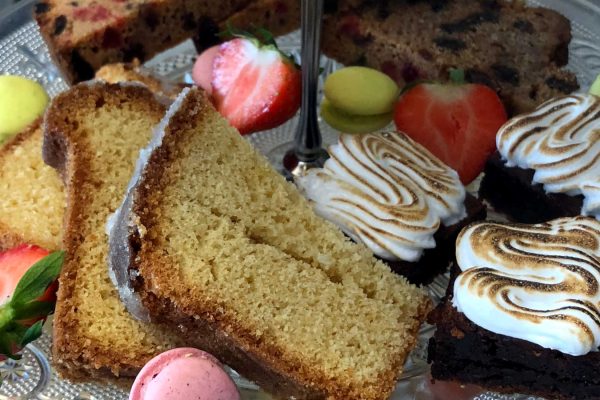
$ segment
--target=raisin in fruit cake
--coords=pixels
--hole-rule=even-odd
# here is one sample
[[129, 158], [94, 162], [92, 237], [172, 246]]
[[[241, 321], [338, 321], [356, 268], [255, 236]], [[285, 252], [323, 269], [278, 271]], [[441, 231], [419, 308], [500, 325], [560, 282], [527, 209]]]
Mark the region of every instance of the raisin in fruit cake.
[[466, 192], [457, 173], [416, 142], [402, 132], [386, 132], [366, 134], [342, 134], [337, 144], [329, 148], [330, 157], [325, 163], [323, 168], [309, 170], [306, 174], [295, 179], [302, 192], [312, 203], [316, 213], [336, 224], [355, 241], [363, 243], [382, 259], [396, 272], [405, 276], [413, 283], [429, 283], [438, 274], [446, 270], [453, 256], [455, 239], [462, 228], [471, 222], [486, 218], [486, 210], [482, 203]]
[[574, 73], [561, 69], [568, 61], [568, 45], [571, 39], [570, 22], [557, 12], [545, 8], [527, 7], [518, 1], [482, 0], [416, 1], [392, 0], [376, 1], [366, 0], [339, 0], [337, 11], [329, 15], [323, 27], [323, 49], [326, 54], [347, 65], [364, 65], [381, 70], [397, 80], [400, 85], [417, 80], [448, 81], [448, 68], [464, 69], [467, 81], [486, 84], [497, 91], [510, 114], [531, 110], [538, 104], [555, 96], [572, 92], [579, 87]]
[[154, 126], [162, 118], [165, 108], [149, 90], [139, 85], [116, 85], [100, 83], [78, 85], [61, 94], [52, 101], [45, 118], [43, 151], [44, 161], [61, 172], [67, 192], [67, 207], [64, 222], [63, 240], [66, 259], [59, 279], [60, 284], [54, 320], [53, 345], [53, 364], [63, 376], [76, 380], [93, 378], [134, 377], [144, 364], [155, 355], [177, 345], [179, 341], [171, 332], [133, 319], [120, 301], [117, 292], [109, 277], [107, 262], [108, 250], [108, 238], [105, 232], [106, 219], [118, 207], [134, 167], [139, 150], [148, 143]]
[[142, 154], [122, 207], [114, 218], [110, 236], [110, 262], [115, 273], [123, 300], [137, 317], [169, 325], [183, 336], [188, 344], [210, 352], [267, 391], [281, 398], [316, 399], [386, 399], [392, 391], [408, 354], [415, 344], [418, 328], [428, 309], [429, 301], [421, 291], [393, 273], [363, 246], [353, 243], [332, 225], [316, 216], [295, 187], [280, 175], [215, 110], [205, 93], [197, 89], [185, 89], [160, 124], [150, 145]]
[[457, 242], [457, 263], [446, 297], [428, 318], [437, 328], [429, 346], [429, 358], [432, 363], [431, 374], [434, 379], [476, 384], [491, 390], [509, 393], [521, 393], [553, 399], [597, 399], [600, 392], [600, 222], [593, 218], [579, 216], [559, 219], [536, 225], [494, 223], [490, 222], [476, 223], [462, 231]]
[[500, 128], [496, 139], [498, 152], [488, 160], [479, 192], [480, 197], [488, 201], [496, 210], [505, 214], [512, 220], [529, 223], [542, 222], [559, 217], [585, 215], [600, 219], [600, 98], [590, 94], [575, 94], [552, 99], [541, 105], [534, 111], [515, 117]]

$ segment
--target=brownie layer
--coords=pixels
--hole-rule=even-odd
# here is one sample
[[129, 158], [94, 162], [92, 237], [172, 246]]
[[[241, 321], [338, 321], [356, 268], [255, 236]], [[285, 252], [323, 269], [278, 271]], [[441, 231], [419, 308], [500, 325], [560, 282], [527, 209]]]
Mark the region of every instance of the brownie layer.
[[[511, 393], [523, 393], [537, 395], [551, 399], [597, 399], [600, 393], [600, 352], [592, 352], [582, 356], [572, 356], [556, 350], [547, 349], [530, 342], [491, 332], [480, 327], [469, 320], [452, 305], [452, 297], [450, 293], [429, 316], [429, 322], [437, 326], [436, 332], [429, 344], [428, 357], [431, 364], [431, 374], [434, 379], [455, 381], [476, 384], [495, 391]], [[453, 287], [458, 268], [453, 267], [453, 277], [450, 282], [449, 289]]]
[[438, 275], [445, 272], [454, 256], [456, 238], [462, 229], [473, 222], [486, 219], [487, 213], [486, 206], [473, 196], [467, 193], [465, 201], [467, 216], [456, 224], [446, 227], [442, 225], [438, 230], [434, 236], [436, 247], [432, 249], [426, 249], [420, 259], [416, 262], [382, 260], [387, 263], [394, 272], [404, 276], [412, 283], [417, 284], [428, 284]]
[[485, 174], [479, 190], [479, 197], [488, 201], [495, 210], [505, 214], [512, 220], [523, 223], [538, 223], [561, 217], [568, 217], [580, 215], [583, 202], [583, 195], [571, 196], [560, 193], [546, 193], [542, 184], [532, 184], [535, 171], [531, 169], [524, 169], [516, 167], [507, 167], [497, 151], [487, 162], [485, 168]]

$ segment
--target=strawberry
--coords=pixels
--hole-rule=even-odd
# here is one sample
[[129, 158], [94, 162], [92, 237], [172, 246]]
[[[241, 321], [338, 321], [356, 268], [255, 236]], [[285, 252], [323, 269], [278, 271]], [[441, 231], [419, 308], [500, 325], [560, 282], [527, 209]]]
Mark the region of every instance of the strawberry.
[[295, 115], [300, 106], [301, 96], [301, 73], [294, 61], [279, 50], [271, 35], [261, 29], [261, 33], [267, 43], [262, 43], [259, 39], [245, 32], [235, 34], [236, 38], [221, 45], [213, 62], [211, 85], [216, 108], [242, 134], [247, 134], [276, 127]]
[[402, 95], [395, 107], [394, 120], [397, 128], [425, 147], [442, 161], [458, 172], [462, 182], [467, 185], [481, 173], [488, 158], [496, 149], [496, 136], [498, 129], [507, 121], [507, 114], [501, 101], [495, 92], [487, 86], [476, 84], [463, 84], [460, 72], [454, 79], [457, 83], [444, 84], [423, 83], [415, 85]]
[[57, 278], [62, 264], [63, 256], [62, 251], [50, 254], [45, 250], [33, 245], [21, 245], [0, 254], [0, 359], [7, 357], [18, 358], [17, 352], [27, 344], [36, 339], [41, 335], [43, 324], [47, 316], [53, 312], [56, 300]]

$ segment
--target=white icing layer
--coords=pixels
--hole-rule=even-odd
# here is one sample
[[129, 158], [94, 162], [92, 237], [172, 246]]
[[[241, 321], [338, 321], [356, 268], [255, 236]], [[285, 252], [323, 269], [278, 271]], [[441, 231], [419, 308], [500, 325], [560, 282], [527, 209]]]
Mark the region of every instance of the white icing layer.
[[138, 319], [150, 323], [150, 316], [139, 296], [134, 290], [131, 280], [136, 278], [137, 271], [129, 269], [133, 255], [131, 249], [130, 236], [131, 230], [138, 230], [139, 237], [143, 236], [134, 222], [135, 216], [132, 209], [137, 188], [143, 180], [143, 174], [153, 152], [160, 147], [165, 136], [167, 127], [174, 116], [180, 109], [188, 95], [193, 89], [185, 88], [181, 92], [158, 125], [154, 128], [152, 138], [145, 148], [141, 149], [136, 163], [134, 172], [128, 184], [124, 199], [120, 206], [113, 215], [109, 216], [105, 228], [109, 236], [109, 248], [108, 265], [110, 278], [117, 288], [120, 297], [129, 312]]
[[310, 169], [305, 176], [297, 178], [296, 182], [303, 194], [313, 203], [316, 213], [336, 224], [350, 237], [367, 245], [377, 256], [390, 260], [418, 261], [424, 249], [435, 247], [434, 235], [440, 224], [451, 225], [466, 217], [464, 204], [465, 190], [459, 179], [458, 174], [440, 161], [425, 149], [400, 132], [357, 135], [341, 134], [338, 144], [329, 147], [330, 157], [322, 169]]
[[455, 281], [453, 303], [455, 307], [474, 323], [487, 330], [500, 334], [532, 342], [540, 346], [576, 356], [599, 350], [600, 342], [600, 222], [592, 218], [576, 217], [558, 219], [544, 224], [530, 225], [510, 225], [486, 222], [474, 224], [462, 231], [457, 241], [456, 257], [461, 272]]
[[546, 191], [552, 193], [564, 193], [570, 195], [584, 195], [582, 214], [600, 219], [600, 98], [589, 94], [577, 94], [549, 100], [531, 113], [513, 118], [501, 128], [497, 136], [497, 148], [508, 166], [517, 166], [521, 168], [535, 170], [533, 182], [543, 184]]

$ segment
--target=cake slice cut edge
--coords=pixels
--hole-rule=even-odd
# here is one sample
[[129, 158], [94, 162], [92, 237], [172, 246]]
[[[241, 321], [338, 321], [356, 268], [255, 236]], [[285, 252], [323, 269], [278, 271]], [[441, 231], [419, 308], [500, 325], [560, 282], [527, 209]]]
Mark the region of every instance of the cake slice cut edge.
[[416, 344], [417, 331], [430, 307], [430, 302], [423, 292], [394, 274], [364, 247], [351, 242], [334, 226], [315, 216], [309, 205], [292, 185], [284, 180], [214, 109], [203, 92], [193, 88], [182, 93], [156, 131], [152, 146], [147, 148], [111, 232], [110, 264], [118, 279], [123, 300], [137, 316], [177, 328], [187, 343], [210, 352], [269, 392], [282, 397], [337, 399], [385, 399], [391, 394], [408, 354]]
[[65, 196], [62, 183], [56, 171], [44, 164], [42, 157], [42, 136], [41, 119], [38, 119], [0, 148], [0, 252], [21, 244], [33, 244], [51, 251], [60, 249], [62, 236], [62, 217], [65, 205]]

